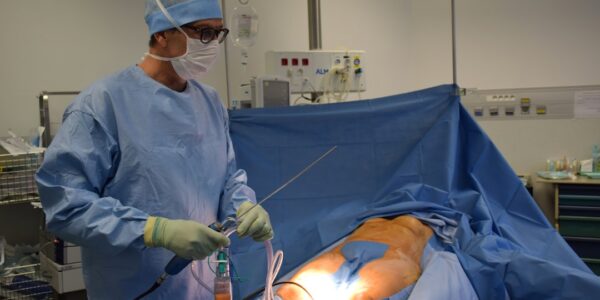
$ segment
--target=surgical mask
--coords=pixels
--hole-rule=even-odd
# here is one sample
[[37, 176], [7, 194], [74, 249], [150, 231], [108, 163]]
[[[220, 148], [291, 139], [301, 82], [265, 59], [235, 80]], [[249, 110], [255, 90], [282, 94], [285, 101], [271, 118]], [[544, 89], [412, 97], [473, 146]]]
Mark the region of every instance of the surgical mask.
[[198, 80], [206, 74], [215, 63], [219, 52], [219, 44], [217, 40], [212, 41], [208, 44], [204, 44], [199, 40], [193, 39], [186, 35], [187, 41], [187, 48], [186, 53], [180, 56], [171, 58], [163, 57], [148, 53], [147, 55], [162, 61], [170, 61], [176, 73], [182, 78], [186, 80]]
[[214, 40], [207, 44], [202, 43], [199, 39], [190, 38], [174, 20], [162, 4], [160, 0], [155, 1], [163, 13], [176, 28], [178, 30], [186, 36], [186, 53], [180, 56], [171, 58], [158, 56], [150, 53], [145, 54], [149, 56], [162, 61], [170, 61], [176, 73], [182, 78], [186, 80], [199, 80], [206, 74], [215, 63], [219, 53], [219, 44], [217, 40]]

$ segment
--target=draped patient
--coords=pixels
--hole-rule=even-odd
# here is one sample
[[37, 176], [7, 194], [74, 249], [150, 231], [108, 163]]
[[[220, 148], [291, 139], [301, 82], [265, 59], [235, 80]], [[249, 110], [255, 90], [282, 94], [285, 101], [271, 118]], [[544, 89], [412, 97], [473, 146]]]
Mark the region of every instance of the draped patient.
[[[315, 298], [356, 299], [382, 299], [396, 294], [406, 287], [416, 282], [421, 273], [420, 262], [424, 248], [432, 234], [432, 230], [417, 219], [408, 215], [403, 215], [390, 220], [381, 218], [370, 219], [357, 228], [345, 241], [330, 251], [321, 255], [300, 269], [290, 280], [301, 285]], [[286, 285], [278, 290], [278, 294], [283, 300], [312, 299], [303, 289], [293, 285]]]

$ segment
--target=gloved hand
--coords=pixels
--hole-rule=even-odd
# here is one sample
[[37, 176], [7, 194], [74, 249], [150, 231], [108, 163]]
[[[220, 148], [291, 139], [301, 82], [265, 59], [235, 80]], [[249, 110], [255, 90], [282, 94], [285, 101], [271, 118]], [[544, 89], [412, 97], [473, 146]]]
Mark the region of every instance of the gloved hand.
[[182, 220], [171, 220], [166, 218], [156, 217], [149, 217], [145, 226], [144, 239], [145, 244], [150, 247], [162, 247], [172, 251], [179, 256], [188, 259], [203, 259], [208, 256], [220, 247], [229, 246], [230, 240], [222, 234], [211, 229], [207, 226], [194, 221]]
[[[272, 229], [268, 213], [267, 213], [259, 204], [238, 220], [237, 232], [240, 237], [243, 237], [247, 235], [251, 236], [256, 241], [265, 241], [273, 238], [273, 229]], [[247, 201], [242, 203], [237, 211], [236, 216], [238, 217], [255, 205], [254, 203]]]

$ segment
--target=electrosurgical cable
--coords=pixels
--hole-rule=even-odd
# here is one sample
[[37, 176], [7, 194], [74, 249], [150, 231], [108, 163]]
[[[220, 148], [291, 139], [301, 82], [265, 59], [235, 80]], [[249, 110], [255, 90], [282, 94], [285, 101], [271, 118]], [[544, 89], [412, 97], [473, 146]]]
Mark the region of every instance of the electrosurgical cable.
[[[298, 283], [290, 281], [281, 281], [273, 284], [273, 286], [276, 286], [286, 284], [294, 285], [298, 287], [304, 291], [309, 297], [310, 299], [314, 300], [314, 298], [308, 290], [303, 286]], [[262, 288], [255, 291], [247, 296], [242, 299], [244, 300], [253, 300], [263, 292], [264, 291]]]
[[273, 300], [275, 296], [272, 289], [274, 280], [279, 272], [283, 261], [283, 252], [279, 249], [274, 255], [271, 242], [268, 240], [264, 242], [265, 246], [265, 250], [267, 255], [267, 274], [265, 284], [264, 300]]
[[[207, 263], [209, 268], [216, 276], [215, 289], [212, 289], [198, 277], [194, 270], [194, 264], [191, 265], [191, 271], [193, 276], [199, 284], [212, 294], [220, 291], [221, 296], [226, 293], [223, 289], [224, 282], [219, 282], [219, 279], [224, 279], [228, 280], [231, 278], [229, 274], [228, 248], [223, 248], [218, 251], [217, 258], [217, 270], [212, 269], [210, 262], [210, 257], [207, 258]], [[274, 255], [271, 240], [264, 241], [266, 256], [267, 254], [267, 274], [265, 282], [264, 296], [264, 300], [273, 300], [275, 296], [272, 289], [274, 285], [274, 281], [281, 268], [283, 260], [283, 252], [279, 249]], [[230, 230], [227, 234], [227, 236], [231, 235], [235, 230]], [[225, 256], [221, 256], [223, 252]]]
[[[214, 291], [205, 283], [199, 278], [195, 271], [194, 265], [192, 262], [191, 266], [191, 270], [190, 270], [193, 276], [197, 282], [199, 284], [208, 291], [212, 294], [214, 294]], [[210, 263], [209, 261], [208, 263]]]
[[[218, 272], [219, 264], [223, 262], [223, 257], [219, 257], [220, 253], [225, 253], [227, 260], [224, 262], [229, 266], [228, 260], [229, 254], [229, 248], [220, 248], [217, 253], [217, 270], [215, 270], [211, 267], [210, 256], [207, 257], [207, 263], [208, 267], [215, 276], [218, 277], [222, 276], [226, 272], [224, 271]], [[196, 281], [204, 288], [212, 294], [214, 295], [216, 291], [216, 285], [215, 289], [211, 289], [205, 282], [201, 280], [194, 270], [194, 265], [192, 262], [191, 267], [191, 272]], [[223, 234], [228, 237], [236, 230], [229, 230]], [[226, 273], [228, 274], [229, 270], [227, 269]]]
[[319, 97], [319, 103], [321, 99], [326, 99], [327, 103], [331, 103], [331, 98], [339, 102], [347, 99], [350, 89], [352, 76], [350, 76], [350, 69], [349, 65], [333, 65], [325, 74], [321, 82], [321, 86], [323, 90], [323, 95]]
[[231, 279], [239, 282], [245, 282], [247, 278], [241, 277], [237, 271], [234, 265], [232, 264], [231, 265], [231, 270], [233, 275]]
[[[166, 269], [148, 290], [134, 299], [136, 300], [141, 299], [157, 289], [169, 275], [175, 275], [182, 271], [186, 266], [190, 264], [193, 260], [184, 258], [175, 255], [169, 262], [165, 268]], [[237, 217], [238, 220], [253, 209], [271, 198], [286, 187], [308, 171], [315, 165], [339, 147], [335, 145], [319, 157], [282, 185], [273, 191], [260, 201], [255, 204]], [[235, 230], [237, 223], [236, 218], [229, 217], [222, 223], [216, 222], [209, 225], [210, 228], [227, 236], [231, 235]], [[276, 266], [278, 271], [280, 266]]]
[[134, 299], [134, 300], [138, 300], [143, 298], [155, 291], [164, 281], [168, 275], [165, 273], [163, 273], [153, 284], [149, 289], [135, 298]]

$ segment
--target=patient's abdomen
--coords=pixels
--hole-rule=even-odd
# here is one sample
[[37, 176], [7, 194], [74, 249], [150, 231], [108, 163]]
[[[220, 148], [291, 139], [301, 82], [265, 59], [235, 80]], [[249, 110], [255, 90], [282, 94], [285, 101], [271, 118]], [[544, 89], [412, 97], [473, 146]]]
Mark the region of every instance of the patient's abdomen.
[[[355, 230], [344, 242], [328, 252], [321, 255], [303, 267], [290, 280], [305, 287], [317, 299], [323, 297], [334, 296], [338, 299], [381, 299], [392, 296], [411, 284], [417, 281], [421, 273], [420, 261], [423, 250], [432, 233], [431, 229], [412, 216], [404, 215], [391, 220], [377, 218], [368, 220]], [[382, 256], [361, 264], [358, 258], [352, 258], [344, 257], [343, 247], [353, 242], [372, 242], [377, 245], [386, 244], [387, 248]], [[303, 290], [291, 285], [287, 285], [277, 292], [285, 300], [310, 299]], [[334, 287], [341, 275], [349, 276], [353, 282], [344, 287]], [[334, 291], [335, 295], [325, 294], [332, 291], [323, 291], [331, 288], [339, 288]], [[360, 246], [369, 247], [369, 243], [359, 243]], [[329, 279], [334, 283], [326, 283]], [[353, 266], [358, 269], [352, 271]], [[357, 273], [359, 276], [350, 276]]]

